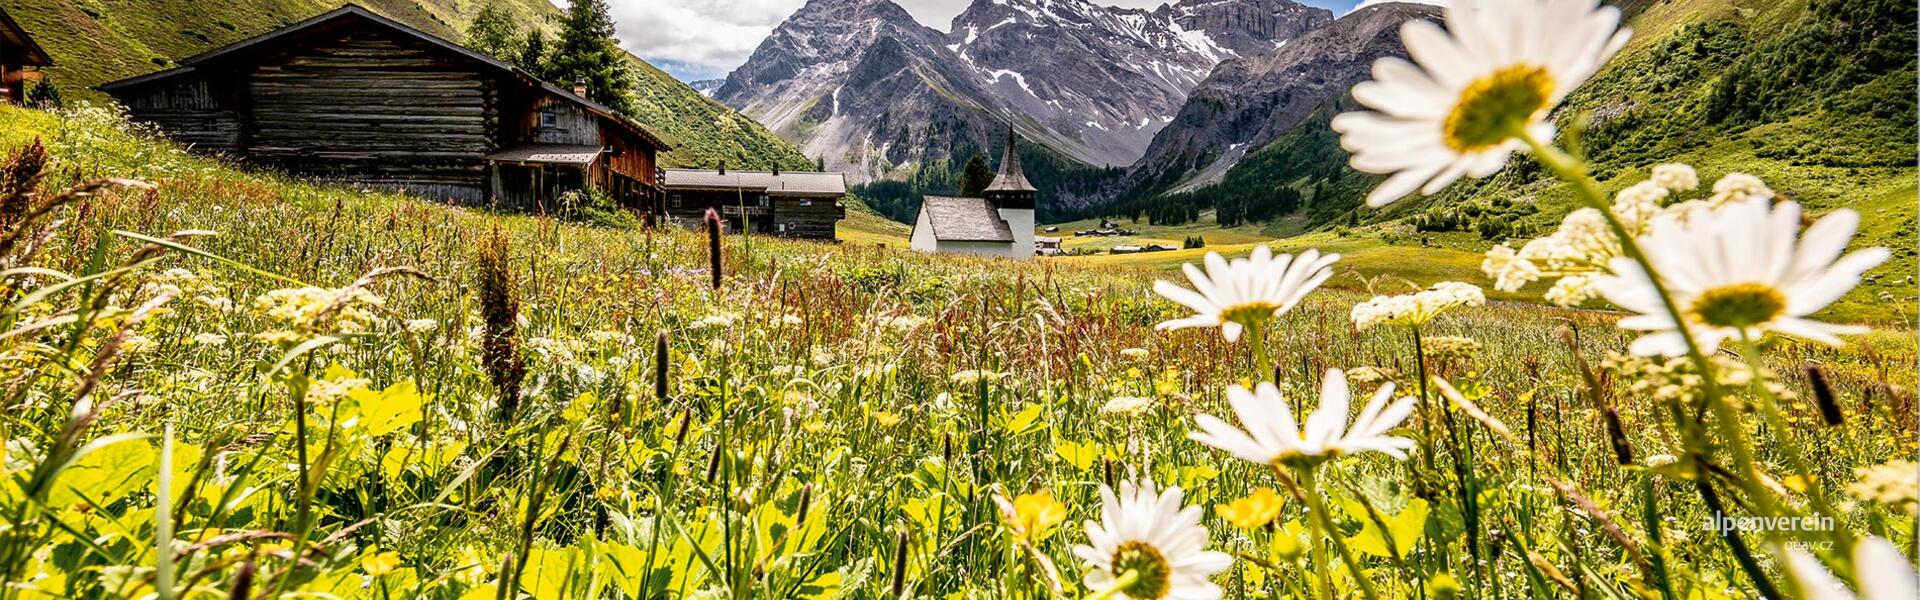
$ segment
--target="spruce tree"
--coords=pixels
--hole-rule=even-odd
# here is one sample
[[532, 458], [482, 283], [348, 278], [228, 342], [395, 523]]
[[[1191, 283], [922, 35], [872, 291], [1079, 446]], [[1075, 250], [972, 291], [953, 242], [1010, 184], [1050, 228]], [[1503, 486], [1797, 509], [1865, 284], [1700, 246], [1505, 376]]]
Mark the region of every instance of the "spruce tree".
[[54, 84], [51, 78], [46, 78], [35, 85], [28, 93], [25, 100], [28, 106], [44, 109], [55, 109], [64, 107], [64, 101], [60, 88]]
[[625, 113], [630, 109], [634, 84], [628, 65], [614, 37], [615, 29], [605, 0], [572, 0], [561, 21], [562, 29], [557, 45], [548, 60], [551, 79], [567, 88], [577, 81], [584, 81], [590, 99]]
[[545, 38], [543, 33], [537, 28], [528, 32], [524, 42], [520, 47], [519, 55], [512, 61], [516, 66], [540, 79], [547, 80], [551, 79]]
[[961, 195], [965, 197], [980, 197], [991, 183], [995, 175], [981, 154], [975, 153], [965, 165], [959, 183]]
[[513, 61], [521, 50], [521, 41], [518, 25], [502, 10], [493, 2], [488, 2], [475, 15], [465, 32], [467, 46], [481, 52], [502, 60]]

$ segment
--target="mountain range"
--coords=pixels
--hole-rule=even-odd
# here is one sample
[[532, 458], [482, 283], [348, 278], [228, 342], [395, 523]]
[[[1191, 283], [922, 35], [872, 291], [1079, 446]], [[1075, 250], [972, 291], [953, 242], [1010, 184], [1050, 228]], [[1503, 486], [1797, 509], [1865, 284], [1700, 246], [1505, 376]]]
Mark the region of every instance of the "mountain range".
[[921, 166], [962, 162], [977, 152], [990, 152], [1004, 123], [1068, 161], [1091, 167], [1125, 167], [1139, 160], [1219, 62], [1267, 53], [1333, 21], [1332, 13], [1286, 0], [1185, 0], [1150, 11], [1106, 6], [1083, 0], [975, 0], [944, 33], [922, 25], [891, 0], [811, 0], [780, 25], [714, 94], [715, 98], [748, 114], [857, 181], [908, 177]]

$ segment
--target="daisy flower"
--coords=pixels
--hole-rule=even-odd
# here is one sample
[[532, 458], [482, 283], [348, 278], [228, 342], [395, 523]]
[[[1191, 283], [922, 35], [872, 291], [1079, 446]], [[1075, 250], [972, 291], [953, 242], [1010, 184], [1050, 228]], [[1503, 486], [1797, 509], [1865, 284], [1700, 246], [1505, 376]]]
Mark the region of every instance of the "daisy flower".
[[1446, 13], [1446, 31], [1430, 21], [1414, 20], [1403, 24], [1400, 36], [1413, 62], [1395, 57], [1374, 62], [1372, 80], [1353, 87], [1353, 98], [1374, 111], [1341, 114], [1332, 121], [1357, 171], [1392, 175], [1368, 195], [1367, 203], [1378, 208], [1418, 190], [1432, 195], [1464, 175], [1487, 177], [1503, 168], [1510, 153], [1524, 146], [1521, 135], [1547, 141], [1554, 133], [1547, 114], [1628, 42], [1630, 31], [1617, 28], [1621, 14], [1616, 8], [1599, 6], [1599, 0], [1454, 0]]
[[[1798, 203], [1784, 202], [1774, 206], [1765, 198], [1753, 198], [1715, 210], [1698, 206], [1683, 215], [1668, 213], [1656, 219], [1639, 243], [1685, 318], [1685, 324], [1703, 352], [1714, 352], [1726, 339], [1744, 336], [1754, 339], [1772, 332], [1840, 346], [1839, 334], [1865, 333], [1865, 327], [1828, 324], [1805, 318], [1835, 302], [1859, 283], [1863, 273], [1889, 258], [1888, 250], [1876, 247], [1841, 256], [1856, 229], [1860, 217], [1852, 210], [1838, 209], [1807, 228], [1803, 239], [1798, 237], [1801, 213]], [[1651, 332], [1634, 341], [1630, 349], [1634, 354], [1674, 356], [1687, 352], [1685, 341], [1646, 272], [1633, 260], [1616, 256], [1609, 265], [1613, 275], [1600, 277], [1596, 286], [1609, 301], [1638, 314], [1620, 320], [1623, 329]]]
[[[1123, 482], [1118, 495], [1104, 484], [1101, 488], [1102, 521], [1085, 521], [1089, 544], [1075, 546], [1072, 553], [1089, 567], [1083, 583], [1091, 590], [1106, 590], [1119, 586], [1115, 596], [1141, 600], [1169, 598], [1180, 600], [1213, 600], [1221, 597], [1222, 592], [1209, 578], [1231, 566], [1230, 555], [1205, 549], [1209, 532], [1199, 524], [1203, 512], [1198, 506], [1182, 507], [1183, 491], [1175, 486], [1157, 494], [1151, 480], [1138, 484]], [[1125, 580], [1128, 573], [1134, 574], [1130, 582]]]
[[1920, 577], [1906, 557], [1890, 543], [1880, 538], [1868, 536], [1855, 543], [1852, 554], [1859, 595], [1855, 596], [1811, 554], [1799, 547], [1789, 547], [1786, 552], [1786, 568], [1793, 576], [1803, 597], [1816, 600], [1851, 600], [1857, 597], [1863, 600], [1908, 600], [1920, 597]]
[[1189, 432], [1189, 438], [1251, 462], [1274, 465], [1287, 464], [1312, 464], [1328, 458], [1369, 451], [1378, 451], [1402, 460], [1406, 458], [1405, 450], [1415, 445], [1411, 440], [1386, 434], [1409, 416], [1414, 407], [1413, 398], [1403, 398], [1389, 405], [1396, 387], [1391, 383], [1383, 383], [1350, 428], [1347, 421], [1351, 395], [1345, 373], [1338, 369], [1330, 369], [1322, 380], [1320, 404], [1307, 419], [1304, 428], [1296, 421], [1281, 393], [1273, 384], [1262, 382], [1253, 392], [1237, 385], [1227, 389], [1228, 400], [1245, 430], [1237, 428], [1211, 415], [1196, 416], [1196, 424], [1202, 431]]
[[1154, 292], [1196, 311], [1194, 316], [1162, 322], [1155, 327], [1162, 331], [1195, 327], [1219, 327], [1227, 341], [1237, 341], [1244, 328], [1257, 326], [1292, 309], [1304, 296], [1314, 290], [1332, 275], [1330, 266], [1341, 257], [1337, 254], [1321, 255], [1316, 249], [1308, 249], [1297, 257], [1287, 254], [1274, 255], [1266, 245], [1254, 248], [1249, 258], [1228, 260], [1213, 251], [1205, 255], [1205, 272], [1191, 263], [1184, 265], [1184, 272], [1196, 290], [1190, 290], [1168, 281], [1156, 281]]

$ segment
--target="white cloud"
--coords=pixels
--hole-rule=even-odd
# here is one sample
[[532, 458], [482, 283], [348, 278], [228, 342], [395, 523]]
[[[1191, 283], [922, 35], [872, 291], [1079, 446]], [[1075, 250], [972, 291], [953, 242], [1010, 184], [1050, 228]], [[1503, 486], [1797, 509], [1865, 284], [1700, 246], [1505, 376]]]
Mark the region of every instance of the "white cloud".
[[1355, 6], [1353, 10], [1357, 10], [1372, 5], [1393, 2], [1401, 2], [1427, 4], [1439, 6], [1446, 6], [1449, 0], [1364, 0]]
[[609, 4], [623, 47], [650, 61], [677, 63], [702, 70], [723, 73], [741, 64], [775, 27], [802, 4], [804, 0], [611, 0]]

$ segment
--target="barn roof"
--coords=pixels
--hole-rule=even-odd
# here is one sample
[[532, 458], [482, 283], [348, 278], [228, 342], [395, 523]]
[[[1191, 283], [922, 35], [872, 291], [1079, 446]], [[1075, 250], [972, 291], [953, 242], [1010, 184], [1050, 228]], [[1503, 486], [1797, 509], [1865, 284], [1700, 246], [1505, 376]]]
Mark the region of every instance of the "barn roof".
[[382, 16], [356, 4], [348, 3], [339, 8], [276, 30], [180, 60], [178, 67], [100, 85], [99, 89], [109, 92], [196, 73], [203, 67], [212, 68], [225, 59], [244, 60], [262, 55], [260, 49], [289, 41], [301, 34], [351, 19], [362, 19], [407, 35], [505, 74], [583, 108], [638, 135], [662, 151], [672, 149], [663, 140], [639, 124], [617, 113], [611, 108], [575, 94], [570, 91], [542, 80], [519, 68], [488, 55]]
[[589, 145], [540, 144], [528, 144], [507, 148], [486, 156], [487, 160], [498, 162], [578, 165], [590, 164], [605, 150], [601, 147]]
[[23, 64], [37, 66], [49, 66], [53, 64], [50, 57], [17, 22], [7, 15], [4, 9], [0, 9], [0, 39], [6, 45], [19, 47], [24, 53], [24, 59]]
[[847, 193], [846, 181], [843, 173], [833, 172], [791, 172], [694, 170], [686, 169], [667, 169], [661, 185], [670, 190], [733, 190], [737, 189], [762, 190], [774, 195], [843, 196]]
[[954, 197], [926, 196], [922, 200], [921, 211], [926, 214], [936, 240], [944, 241], [999, 242], [1012, 243], [1014, 239], [1010, 226], [999, 214], [997, 207], [987, 199]]

